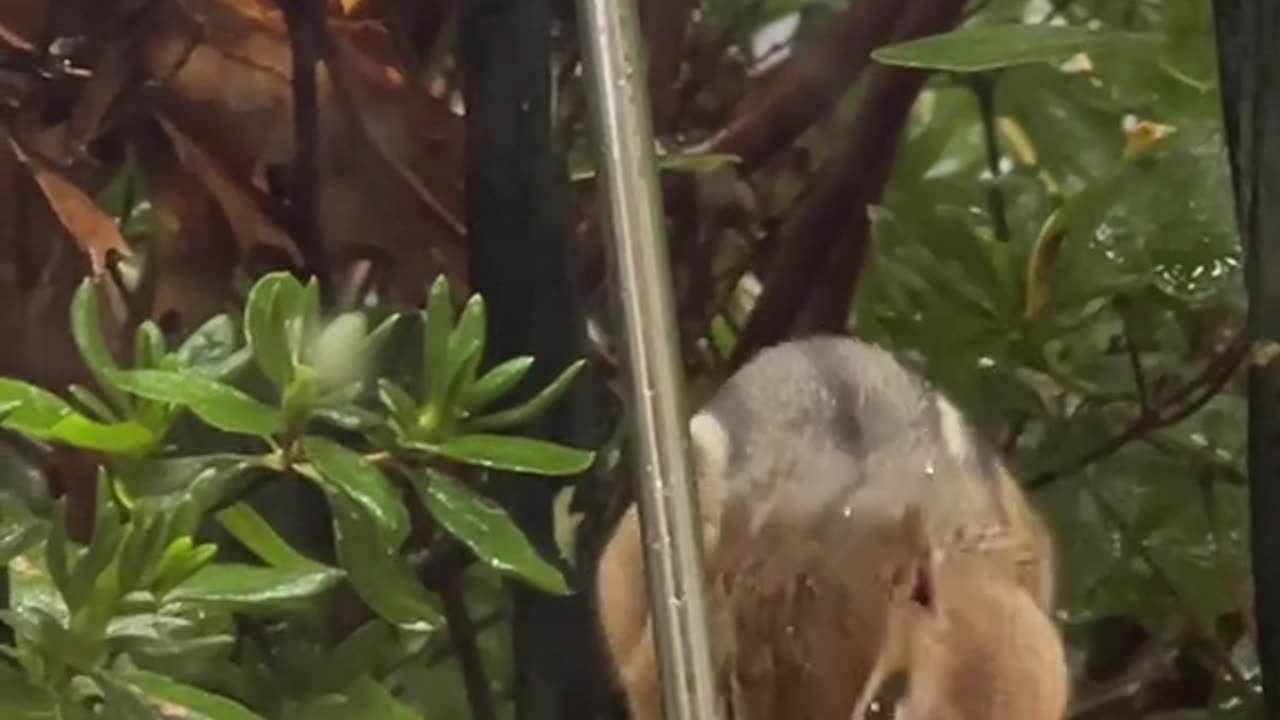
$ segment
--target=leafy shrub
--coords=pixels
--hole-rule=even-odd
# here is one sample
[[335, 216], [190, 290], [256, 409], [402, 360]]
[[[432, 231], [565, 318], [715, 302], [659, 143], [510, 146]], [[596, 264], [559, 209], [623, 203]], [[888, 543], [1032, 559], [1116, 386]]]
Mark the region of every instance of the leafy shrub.
[[[444, 278], [434, 283], [426, 309], [410, 318], [393, 313], [370, 329], [364, 312], [321, 318], [316, 284], [303, 285], [288, 274], [269, 274], [253, 285], [240, 324], [227, 315], [215, 317], [171, 351], [153, 322], [137, 329], [131, 369], [117, 366], [100, 332], [95, 292], [89, 280], [80, 286], [71, 309], [74, 338], [101, 391], [72, 386], [66, 399], [18, 380], [0, 380], [4, 426], [37, 443], [68, 446], [101, 453], [92, 534], [82, 545], [69, 537], [66, 504], [10, 489], [1, 499], [0, 553], [11, 578], [9, 605], [0, 617], [13, 631], [13, 645], [0, 646], [0, 713], [6, 718], [315, 718], [320, 717], [421, 718], [394, 688], [399, 668], [438, 651], [444, 616], [437, 593], [423, 582], [433, 561], [464, 546], [487, 568], [475, 585], [508, 575], [549, 593], [569, 592], [563, 575], [482, 490], [485, 469], [551, 476], [578, 474], [593, 464], [593, 453], [511, 434], [557, 401], [583, 367], [578, 361], [529, 400], [495, 410], [530, 370], [533, 358], [515, 357], [479, 374], [486, 330], [484, 302], [474, 295], [455, 317]], [[303, 552], [286, 539], [288, 524], [269, 519], [254, 498], [299, 477], [322, 495], [332, 524], [332, 545]], [[380, 351], [390, 343], [402, 353], [410, 342], [420, 347], [415, 373], [377, 375]], [[343, 591], [357, 598], [354, 627], [333, 631], [325, 626], [342, 614]]]

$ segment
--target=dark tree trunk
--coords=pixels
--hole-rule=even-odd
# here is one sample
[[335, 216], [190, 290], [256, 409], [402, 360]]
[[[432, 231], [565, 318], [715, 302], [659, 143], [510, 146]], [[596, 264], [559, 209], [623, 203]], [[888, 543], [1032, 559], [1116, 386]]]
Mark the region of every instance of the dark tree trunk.
[[[1237, 218], [1244, 245], [1246, 278], [1249, 295], [1249, 330], [1256, 341], [1280, 342], [1280, 210], [1280, 3], [1270, 0], [1214, 0], [1224, 118], [1236, 203]], [[1250, 365], [1248, 430], [1249, 434], [1248, 464], [1251, 492], [1251, 542], [1258, 628], [1258, 653], [1263, 674], [1265, 718], [1280, 718], [1280, 573], [1280, 453], [1280, 362], [1273, 360], [1264, 366]]]
[[[468, 0], [461, 4], [460, 34], [467, 112], [466, 171], [466, 211], [472, 288], [485, 296], [489, 320], [489, 362], [523, 354], [537, 358], [525, 392], [541, 387], [571, 362], [587, 355], [583, 304], [571, 242], [568, 174], [562, 150], [554, 146], [550, 122], [550, 46], [551, 12], [548, 0]], [[592, 605], [591, 572], [599, 532], [586, 522], [578, 543], [586, 549], [580, 571], [569, 576], [576, 594], [560, 599], [512, 582], [516, 718], [520, 720], [591, 720], [609, 717], [617, 701], [598, 638]], [[586, 373], [577, 381], [569, 396], [531, 431], [536, 435], [581, 447], [597, 448], [605, 437], [604, 388], [597, 375]], [[552, 500], [563, 484], [541, 479], [514, 476], [497, 479], [502, 502], [548, 559], [557, 558], [552, 528]], [[600, 517], [595, 500], [599, 483], [582, 482], [574, 500], [590, 519]]]

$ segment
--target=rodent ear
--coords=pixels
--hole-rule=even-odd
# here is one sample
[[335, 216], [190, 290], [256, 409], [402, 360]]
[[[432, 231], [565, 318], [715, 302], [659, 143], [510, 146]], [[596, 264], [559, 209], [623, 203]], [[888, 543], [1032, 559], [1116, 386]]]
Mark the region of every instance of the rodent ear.
[[924, 610], [931, 612], [937, 610], [936, 577], [938, 557], [921, 509], [918, 504], [912, 503], [904, 510], [900, 524], [900, 530], [907, 549], [906, 562], [896, 579], [895, 593]]
[[695, 414], [689, 421], [689, 429], [693, 463], [695, 475], [701, 477], [723, 477], [726, 473], [729, 460], [730, 442], [727, 431], [715, 416], [705, 410]]

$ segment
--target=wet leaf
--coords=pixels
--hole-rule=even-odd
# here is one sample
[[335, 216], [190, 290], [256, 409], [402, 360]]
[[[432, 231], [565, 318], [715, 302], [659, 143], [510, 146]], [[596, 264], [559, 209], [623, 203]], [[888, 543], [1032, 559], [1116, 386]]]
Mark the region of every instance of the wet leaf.
[[538, 418], [565, 395], [572, 383], [585, 367], [585, 360], [579, 360], [568, 367], [554, 380], [535, 396], [517, 406], [473, 419], [466, 423], [466, 428], [471, 431], [506, 429], [524, 425]]
[[252, 360], [252, 347], [237, 347], [238, 335], [234, 321], [228, 314], [222, 313], [211, 318], [193, 332], [180, 344], [174, 353], [180, 367], [199, 372], [212, 378], [222, 380], [231, 377]]
[[327, 591], [342, 579], [343, 573], [335, 569], [260, 567], [242, 564], [220, 563], [207, 566], [173, 588], [165, 597], [168, 602], [193, 602], [231, 607], [246, 611], [276, 606], [291, 606]]
[[309, 569], [321, 569], [326, 567], [301, 554], [287, 543], [253, 507], [243, 501], [220, 511], [216, 516], [217, 521], [238, 541], [264, 561], [278, 568]]
[[136, 370], [122, 373], [119, 378], [120, 386], [140, 396], [162, 402], [170, 402], [185, 406], [209, 425], [228, 432], [265, 436], [269, 436], [283, 430], [282, 416], [279, 411], [252, 398], [235, 388], [199, 374], [151, 370]]
[[1048, 25], [979, 25], [883, 47], [872, 53], [873, 60], [888, 65], [956, 72], [979, 72], [1019, 65], [1063, 60], [1073, 55], [1102, 47], [1128, 44], [1132, 47], [1146, 46], [1154, 50], [1161, 40], [1160, 34], [1150, 33], [1122, 32], [1113, 30], [1097, 31], [1076, 27]]
[[446, 475], [428, 469], [426, 477], [414, 477], [414, 486], [428, 511], [449, 533], [463, 542], [484, 562], [497, 571], [523, 579], [539, 589], [556, 594], [568, 594], [568, 587], [560, 572], [538, 554], [528, 539], [500, 506]]
[[503, 362], [485, 373], [465, 390], [461, 399], [462, 408], [471, 413], [479, 412], [516, 387], [527, 374], [535, 360], [529, 356], [522, 356]]
[[117, 410], [124, 412], [130, 407], [114, 381], [119, 369], [102, 331], [94, 279], [87, 278], [81, 282], [72, 298], [71, 313], [71, 333], [77, 347], [90, 371]]
[[406, 539], [409, 527], [408, 513], [396, 489], [377, 466], [359, 454], [329, 439], [319, 436], [306, 436], [301, 442], [304, 452], [319, 474], [321, 480], [340, 492], [364, 510], [374, 522], [385, 543], [397, 547]]
[[329, 491], [328, 496], [333, 516], [337, 555], [355, 591], [368, 606], [384, 620], [408, 630], [426, 631], [441, 626], [443, 618], [435, 602], [418, 580], [397, 547], [383, 543], [377, 528], [367, 514], [344, 495]]
[[429, 451], [458, 462], [492, 469], [548, 476], [565, 476], [583, 472], [594, 463], [594, 453], [540, 440], [520, 437], [482, 434], [469, 434], [455, 437], [439, 445], [421, 446]]
[[255, 360], [263, 372], [279, 390], [285, 388], [292, 379], [293, 367], [293, 357], [285, 327], [286, 321], [299, 313], [303, 287], [290, 273], [276, 272], [265, 275], [250, 289], [245, 308], [244, 331]]
[[150, 702], [160, 704], [168, 717], [184, 720], [266, 720], [235, 701], [177, 681], [162, 675], [139, 670], [128, 673], [122, 679], [142, 691]]
[[446, 370], [449, 353], [449, 339], [453, 324], [453, 309], [450, 297], [449, 283], [445, 275], [440, 275], [430, 289], [428, 304], [424, 316], [423, 344], [423, 386], [426, 404], [436, 404], [443, 394], [449, 380]]
[[0, 526], [0, 566], [6, 566], [14, 558], [26, 552], [46, 539], [49, 532], [49, 527], [48, 523], [25, 513], [22, 517], [14, 519], [6, 515], [3, 522]]
[[253, 456], [224, 453], [174, 458], [117, 459], [113, 464], [120, 484], [131, 499], [141, 500], [158, 509], [172, 509], [184, 503], [191, 503], [194, 509], [201, 512], [208, 510], [244, 488], [252, 479], [255, 471], [263, 468], [263, 459]]

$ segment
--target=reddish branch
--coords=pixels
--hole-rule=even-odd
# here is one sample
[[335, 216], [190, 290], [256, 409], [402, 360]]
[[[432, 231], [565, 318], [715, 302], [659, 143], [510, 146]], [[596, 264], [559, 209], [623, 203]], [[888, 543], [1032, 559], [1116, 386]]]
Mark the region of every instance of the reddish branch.
[[[786, 146], [832, 108], [837, 100], [869, 63], [869, 53], [892, 37], [896, 22], [903, 17], [901, 0], [864, 0], [850, 5], [821, 37], [772, 74], [739, 102], [729, 122], [708, 141], [706, 150], [737, 155], [742, 159], [742, 170], [749, 173], [780, 149]], [[940, 6], [956, 4], [951, 0], [942, 0], [925, 4]]]
[[849, 309], [868, 253], [870, 240], [870, 222], [866, 212], [869, 206], [879, 202], [893, 166], [899, 141], [912, 106], [927, 76], [923, 73], [895, 68], [877, 68], [871, 75], [855, 122], [853, 136], [833, 162], [840, 163], [845, 174], [854, 174], [843, 193], [844, 206], [853, 209], [845, 221], [845, 228], [831, 235], [818, 283], [801, 285], [812, 288], [800, 329], [811, 332], [843, 333], [847, 330]]
[[677, 97], [677, 87], [685, 45], [691, 0], [648, 0], [640, 4], [640, 20], [647, 48], [649, 82], [654, 128], [658, 134], [670, 132], [674, 121]]
[[[810, 321], [814, 329], [841, 330], [866, 252], [869, 228], [866, 216], [866, 205], [879, 200], [895, 159], [898, 140], [915, 99], [927, 75], [917, 71], [878, 67], [870, 79], [846, 144], [821, 167], [817, 177], [796, 203], [779, 233], [777, 253], [765, 277], [763, 291], [741, 335], [730, 363], [735, 368], [761, 348], [782, 340], [792, 331], [806, 302], [812, 298]], [[942, 32], [959, 22], [964, 4], [963, 0], [916, 0], [901, 17], [895, 32], [876, 41], [875, 45]], [[864, 8], [869, 3], [858, 3], [855, 8]], [[814, 277], [822, 277], [815, 287]]]

